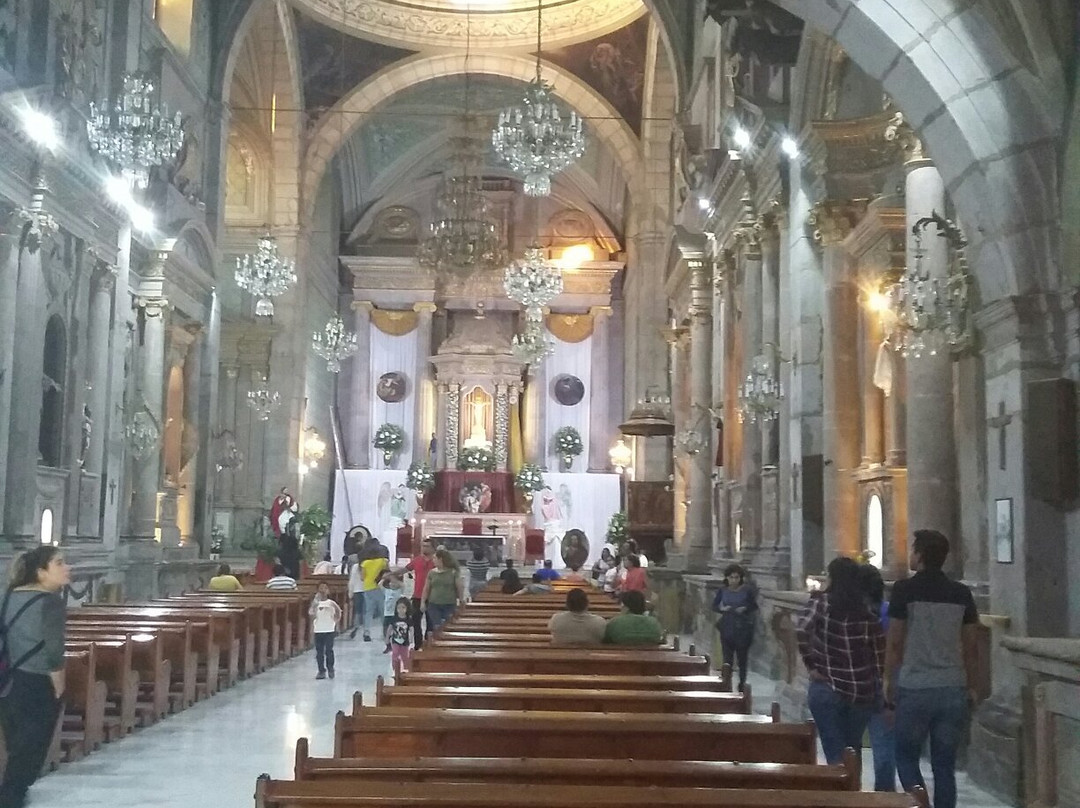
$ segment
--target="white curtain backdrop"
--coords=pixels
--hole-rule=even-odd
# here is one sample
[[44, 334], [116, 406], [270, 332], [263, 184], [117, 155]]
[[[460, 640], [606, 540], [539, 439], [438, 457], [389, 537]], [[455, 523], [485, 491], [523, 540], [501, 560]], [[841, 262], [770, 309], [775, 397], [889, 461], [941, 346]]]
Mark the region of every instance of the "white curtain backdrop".
[[[544, 427], [544, 453], [547, 468], [553, 471], [560, 470], [560, 460], [553, 450], [554, 435], [560, 427], [569, 426], [576, 428], [580, 435], [584, 449], [583, 454], [574, 460], [573, 470], [584, 472], [588, 466], [588, 458], [591, 388], [591, 358], [592, 336], [578, 343], [566, 343], [549, 334], [555, 346], [553, 355], [545, 361], [546, 389], [543, 393], [546, 397], [546, 423]], [[563, 406], [554, 396], [554, 382], [562, 374], [576, 375], [584, 384], [585, 394], [581, 402], [573, 406]]]
[[[377, 430], [384, 422], [401, 426], [405, 433], [405, 443], [398, 456], [398, 464], [407, 467], [407, 458], [411, 456], [413, 443], [415, 400], [417, 393], [417, 329], [404, 336], [387, 335], [372, 325], [371, 332], [371, 372], [370, 387], [372, 391], [371, 424], [371, 437], [375, 436]], [[397, 372], [405, 375], [407, 395], [401, 402], [389, 403], [382, 401], [375, 393], [379, 377], [388, 372]], [[384, 467], [381, 452], [373, 451], [373, 465], [379, 468]]]
[[416, 508], [415, 493], [405, 487], [406, 472], [402, 470], [350, 470], [337, 471], [330, 544], [335, 564], [342, 555], [345, 534], [354, 526], [363, 525], [389, 549], [393, 560], [396, 556], [396, 531], [404, 522], [412, 518]]
[[[611, 516], [620, 510], [620, 490], [619, 475], [603, 473], [548, 473], [543, 474], [547, 488], [534, 496], [532, 524], [561, 539], [567, 530], [574, 528], [584, 531], [589, 540], [590, 550], [589, 565], [598, 560], [605, 541], [607, 526]], [[554, 567], [563, 567], [559, 542], [546, 542], [545, 557], [552, 559]]]

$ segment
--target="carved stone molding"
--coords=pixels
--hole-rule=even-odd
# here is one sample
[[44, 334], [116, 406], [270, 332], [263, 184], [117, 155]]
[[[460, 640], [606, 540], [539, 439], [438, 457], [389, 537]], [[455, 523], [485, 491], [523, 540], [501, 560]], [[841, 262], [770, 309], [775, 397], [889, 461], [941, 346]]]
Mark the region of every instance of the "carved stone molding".
[[847, 238], [861, 218], [866, 214], [868, 200], [856, 200], [841, 202], [830, 200], [823, 200], [813, 206], [807, 218], [807, 225], [812, 231], [811, 235], [815, 243], [824, 246], [838, 244]]

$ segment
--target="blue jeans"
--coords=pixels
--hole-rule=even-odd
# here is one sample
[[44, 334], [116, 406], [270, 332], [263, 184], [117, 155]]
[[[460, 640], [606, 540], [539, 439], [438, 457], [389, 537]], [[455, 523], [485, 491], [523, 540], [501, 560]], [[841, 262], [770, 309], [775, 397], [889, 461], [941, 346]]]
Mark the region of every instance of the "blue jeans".
[[862, 739], [873, 709], [873, 702], [855, 703], [843, 697], [823, 682], [811, 681], [808, 690], [808, 707], [815, 722], [826, 761], [833, 765], [842, 764], [845, 747], [851, 747], [858, 753], [862, 746]]
[[364, 592], [352, 592], [353, 616], [353, 624], [350, 637], [355, 637], [358, 630], [364, 623]]
[[895, 755], [897, 772], [902, 786], [907, 791], [925, 784], [920, 767], [920, 758], [924, 742], [930, 738], [930, 760], [934, 781], [933, 808], [955, 808], [957, 801], [955, 774], [957, 750], [964, 737], [969, 716], [968, 694], [964, 687], [954, 686], [922, 689], [899, 689], [896, 701], [895, 736]]
[[378, 587], [363, 592], [364, 600], [364, 615], [362, 625], [365, 636], [368, 632], [369, 621], [374, 623], [376, 627], [381, 626], [383, 616], [385, 592], [382, 588]]
[[456, 604], [436, 604], [428, 602], [427, 607], [427, 623], [429, 632], [434, 632], [456, 612]]
[[875, 707], [868, 724], [869, 737], [873, 755], [874, 775], [874, 790], [880, 792], [896, 792], [896, 772], [894, 726], [887, 720], [880, 701]]

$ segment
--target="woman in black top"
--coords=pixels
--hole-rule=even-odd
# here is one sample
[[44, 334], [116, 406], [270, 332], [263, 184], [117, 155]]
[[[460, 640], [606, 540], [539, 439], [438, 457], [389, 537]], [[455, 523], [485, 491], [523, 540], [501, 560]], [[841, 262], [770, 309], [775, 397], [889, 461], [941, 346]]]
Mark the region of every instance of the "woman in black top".
[[59, 593], [70, 580], [70, 570], [57, 547], [43, 546], [20, 555], [13, 564], [10, 583], [0, 606], [0, 632], [6, 651], [6, 669], [0, 676], [0, 722], [7, 745], [8, 759], [0, 789], [0, 808], [21, 808], [25, 803], [27, 791], [41, 771], [60, 715], [64, 684], [65, 606]]

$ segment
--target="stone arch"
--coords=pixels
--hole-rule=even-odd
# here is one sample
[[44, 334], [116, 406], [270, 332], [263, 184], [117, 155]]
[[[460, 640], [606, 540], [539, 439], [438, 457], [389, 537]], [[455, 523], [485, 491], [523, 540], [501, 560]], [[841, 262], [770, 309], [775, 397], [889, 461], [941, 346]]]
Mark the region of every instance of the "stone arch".
[[[322, 117], [311, 138], [305, 156], [300, 190], [304, 208], [303, 221], [309, 221], [313, 213], [315, 195], [333, 157], [362, 122], [366, 114], [401, 90], [428, 80], [465, 73], [464, 54], [441, 54], [433, 56], [417, 56], [397, 62], [355, 88]], [[588, 119], [594, 133], [610, 150], [628, 182], [632, 198], [640, 195], [641, 189], [637, 182], [641, 167], [640, 145], [630, 128], [609, 103], [582, 81], [556, 65], [544, 64], [545, 76], [553, 79], [560, 99]], [[521, 56], [483, 54], [470, 57], [469, 69], [472, 73], [492, 75], [528, 82], [535, 76], [535, 61]]]
[[778, 4], [833, 38], [867, 74], [879, 80], [917, 131], [940, 170], [966, 232], [983, 302], [1007, 296], [1054, 289], [1059, 283], [1058, 229], [1059, 216], [1056, 142], [1062, 130], [1064, 109], [1056, 93], [1018, 61], [977, 6], [960, 13], [933, 10], [925, 4], [907, 4], [908, 18], [886, 3], [867, 4], [851, 0], [818, 1], [777, 0]]

